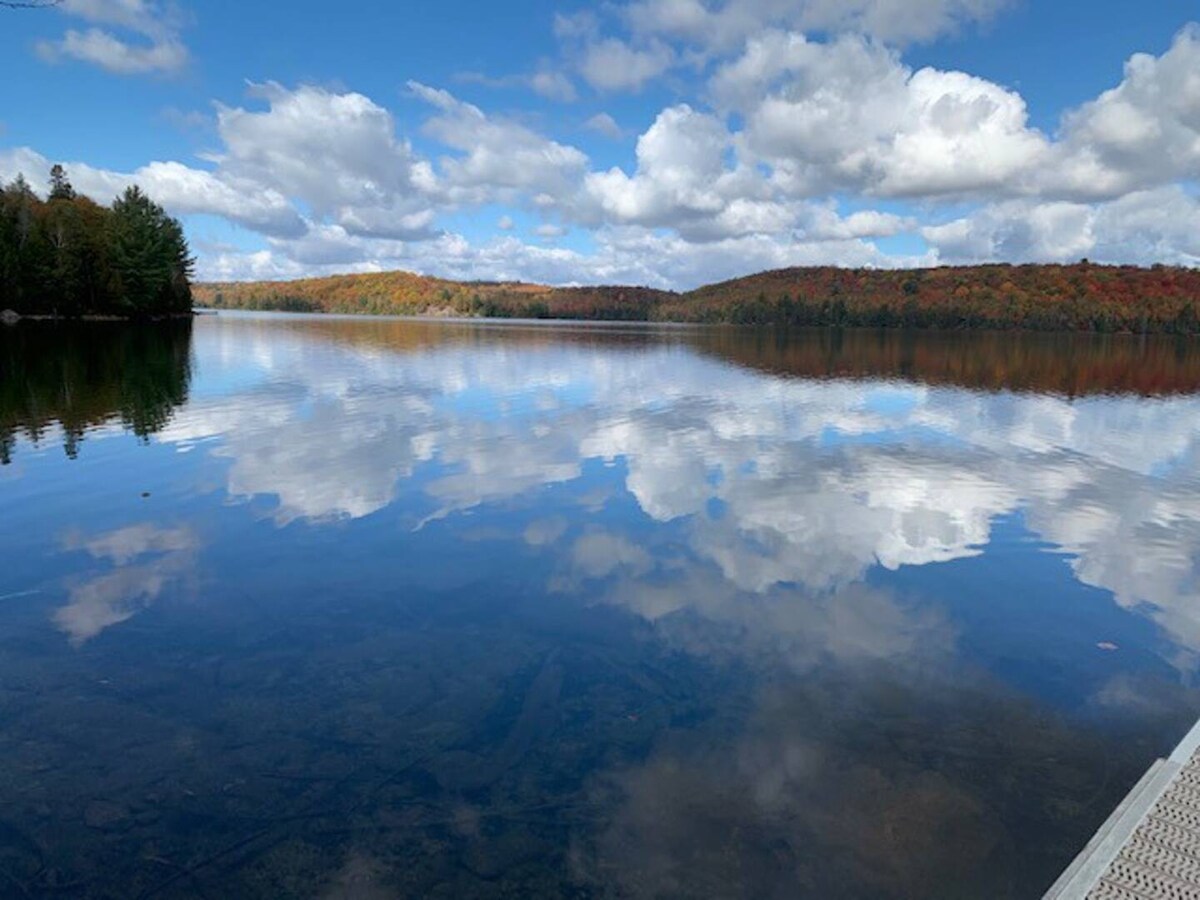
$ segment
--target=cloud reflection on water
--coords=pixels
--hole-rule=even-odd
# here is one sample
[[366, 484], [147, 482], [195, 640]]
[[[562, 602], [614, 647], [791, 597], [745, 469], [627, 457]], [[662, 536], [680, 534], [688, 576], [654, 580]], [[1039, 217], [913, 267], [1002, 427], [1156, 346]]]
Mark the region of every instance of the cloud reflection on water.
[[63, 542], [64, 550], [84, 549], [96, 560], [110, 563], [111, 570], [68, 584], [69, 604], [54, 612], [54, 622], [68, 637], [74, 646], [81, 646], [108, 628], [126, 621], [155, 602], [169, 585], [191, 576], [200, 542], [193, 529], [186, 526], [162, 527], [149, 523], [141, 523], [91, 537], [84, 537], [76, 533], [68, 534]]
[[[1191, 684], [1200, 637], [1195, 557], [1200, 546], [1200, 399], [994, 393], [877, 378], [801, 379], [728, 364], [700, 352], [687, 334], [520, 330], [438, 326], [274, 320], [202, 320], [189, 398], [148, 448], [118, 445], [38, 474], [84, 476], [86, 488], [62, 478], [90, 530], [60, 537], [60, 564], [83, 569], [53, 623], [83, 652], [50, 641], [75, 669], [60, 691], [28, 691], [26, 716], [15, 717], [9, 755], [50, 774], [26, 780], [27, 800], [64, 806], [61, 784], [95, 777], [71, 730], [82, 715], [129, 808], [145, 813], [160, 782], [171, 784], [179, 811], [210, 815], [209, 853], [245, 835], [246, 815], [274, 809], [273, 846], [255, 865], [293, 873], [313, 790], [332, 829], [307, 869], [338, 879], [380, 867], [417, 892], [536, 894], [533, 878], [599, 895], [906, 897], [1036, 897], [1197, 705]], [[76, 837], [98, 867], [121, 849], [117, 881], [177, 836], [173, 860], [196, 854], [196, 832], [140, 816], [126, 831]], [[187, 525], [142, 521], [147, 506], [122, 478], [135, 460], [159, 467], [154, 497], [170, 496]], [[9, 659], [19, 682], [46, 647], [34, 643]], [[199, 604], [170, 603], [194, 578], [207, 587]], [[227, 876], [231, 896], [265, 871], [229, 869]], [[61, 507], [28, 506], [28, 520], [61, 523]], [[65, 740], [44, 738], [56, 722], [71, 723]], [[1098, 651], [1098, 639], [1118, 638], [1121, 652]], [[158, 603], [135, 627], [113, 628]], [[83, 828], [73, 807], [55, 815]]]
[[[831, 592], [861, 579], [876, 564], [891, 569], [968, 558], [988, 545], [996, 519], [1019, 513], [1034, 531], [1072, 556], [1072, 569], [1082, 582], [1110, 591], [1129, 609], [1150, 603], [1150, 613], [1188, 653], [1200, 644], [1200, 584], [1193, 561], [1200, 550], [1200, 399], [1106, 396], [1078, 399], [1032, 394], [994, 393], [875, 380], [817, 381], [783, 378], [725, 365], [668, 343], [609, 347], [507, 343], [502, 334], [469, 342], [431, 343], [396, 352], [374, 345], [338, 344], [298, 327], [290, 332], [218, 322], [198, 335], [199, 353], [254, 362], [255, 378], [235, 393], [193, 400], [162, 433], [160, 440], [179, 444], [214, 438], [211, 454], [229, 460], [227, 492], [236, 497], [274, 496], [277, 522], [366, 517], [417, 490], [433, 508], [426, 522], [579, 479], [588, 459], [624, 465], [626, 488], [649, 519], [662, 524], [684, 520], [691, 552], [714, 563], [740, 591], [765, 592], [782, 583]], [[429, 476], [411, 488], [406, 481], [423, 469]]]

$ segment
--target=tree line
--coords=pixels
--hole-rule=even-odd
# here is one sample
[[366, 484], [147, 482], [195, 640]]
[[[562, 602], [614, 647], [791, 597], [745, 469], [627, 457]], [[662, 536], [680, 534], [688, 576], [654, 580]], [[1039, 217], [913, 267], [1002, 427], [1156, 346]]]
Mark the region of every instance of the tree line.
[[995, 264], [910, 270], [878, 270], [817, 267], [776, 270], [705, 287], [673, 299], [655, 309], [656, 315], [668, 319], [686, 317], [688, 321], [778, 325], [959, 330], [1021, 330], [1057, 332], [1200, 334], [1200, 270], [1159, 265], [1149, 267], [1097, 265], [1084, 260], [1072, 265], [1036, 264], [1019, 265]]
[[51, 171], [47, 196], [43, 201], [22, 175], [0, 189], [0, 310], [10, 309], [22, 315], [40, 315], [69, 318], [92, 315], [144, 318], [190, 313], [192, 307], [191, 280], [194, 264], [180, 222], [170, 216], [135, 185], [128, 188], [108, 208], [75, 191], [64, 169], [56, 164]]
[[402, 272], [359, 274], [293, 281], [196, 285], [197, 303], [220, 308], [375, 314], [429, 314], [471, 317], [588, 319], [720, 323], [746, 325], [902, 328], [941, 330], [1002, 330], [1200, 334], [1200, 270], [1180, 267], [1103, 266], [1084, 261], [1073, 265], [985, 265], [914, 270], [845, 269], [833, 267], [795, 268], [762, 273], [682, 293], [639, 287], [608, 286], [565, 288], [515, 283], [455, 282]]

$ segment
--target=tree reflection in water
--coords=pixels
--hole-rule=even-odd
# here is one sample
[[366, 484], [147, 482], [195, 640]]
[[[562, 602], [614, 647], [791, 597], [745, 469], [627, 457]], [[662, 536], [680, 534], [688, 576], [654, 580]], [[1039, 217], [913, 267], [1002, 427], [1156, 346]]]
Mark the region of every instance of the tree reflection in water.
[[51, 430], [60, 435], [68, 457], [75, 458], [87, 431], [115, 422], [144, 439], [161, 430], [187, 398], [191, 375], [191, 320], [147, 324], [97, 323], [78, 324], [29, 322], [0, 329], [0, 463], [9, 464], [19, 436], [38, 444]]

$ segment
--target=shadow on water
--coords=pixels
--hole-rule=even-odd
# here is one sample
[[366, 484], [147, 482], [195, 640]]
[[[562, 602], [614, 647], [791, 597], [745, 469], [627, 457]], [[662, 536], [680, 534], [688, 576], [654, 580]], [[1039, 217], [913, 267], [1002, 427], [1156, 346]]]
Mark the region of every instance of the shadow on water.
[[143, 440], [162, 429], [187, 398], [191, 375], [191, 320], [137, 325], [120, 323], [52, 324], [34, 322], [0, 329], [0, 464], [10, 464], [17, 437], [24, 436], [36, 445], [53, 426], [60, 426], [65, 452], [74, 459], [87, 430], [116, 421]]

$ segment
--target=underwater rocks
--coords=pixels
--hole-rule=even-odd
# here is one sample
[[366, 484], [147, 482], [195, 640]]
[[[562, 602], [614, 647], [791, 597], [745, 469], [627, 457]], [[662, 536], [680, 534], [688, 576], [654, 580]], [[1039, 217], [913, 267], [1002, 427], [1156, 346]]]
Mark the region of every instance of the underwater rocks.
[[90, 802], [84, 811], [84, 821], [88, 827], [100, 830], [111, 830], [125, 827], [130, 822], [130, 812], [124, 805], [108, 801], [98, 800]]

